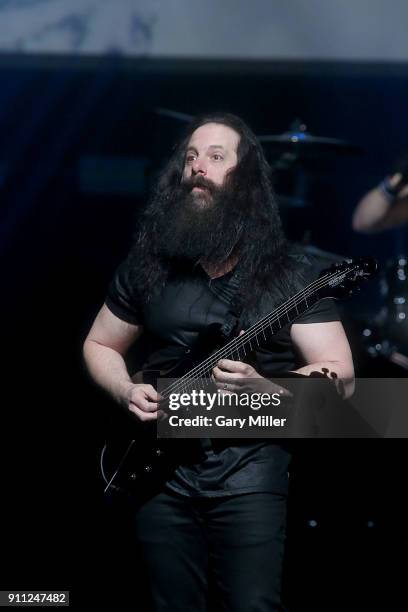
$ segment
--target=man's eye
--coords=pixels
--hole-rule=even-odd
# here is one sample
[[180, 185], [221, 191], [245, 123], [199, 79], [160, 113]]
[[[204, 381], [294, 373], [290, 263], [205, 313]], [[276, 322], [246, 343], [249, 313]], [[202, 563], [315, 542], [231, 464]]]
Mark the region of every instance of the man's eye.
[[186, 163], [192, 163], [194, 161], [195, 157], [196, 156], [190, 155], [186, 157]]
[[215, 161], [219, 161], [223, 160], [223, 159], [222, 155], [218, 154], [214, 154], [213, 157], [213, 158]]

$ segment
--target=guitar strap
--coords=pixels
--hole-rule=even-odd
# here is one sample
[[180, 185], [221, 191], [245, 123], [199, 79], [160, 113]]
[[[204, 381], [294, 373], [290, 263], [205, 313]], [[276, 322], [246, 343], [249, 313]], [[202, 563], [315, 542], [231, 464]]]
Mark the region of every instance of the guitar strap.
[[[239, 270], [236, 268], [228, 283], [220, 287], [210, 283], [210, 290], [220, 299], [229, 305], [229, 307], [220, 331], [224, 338], [228, 339], [235, 328], [238, 332], [243, 306], [241, 297], [239, 294], [239, 290], [242, 278], [242, 274], [240, 274]], [[213, 452], [213, 444], [211, 438], [200, 438], [199, 440], [202, 450], [206, 453]]]
[[220, 286], [210, 284], [211, 291], [225, 303], [227, 303], [229, 307], [223, 323], [221, 327], [221, 333], [225, 339], [229, 338], [234, 329], [238, 328], [243, 308], [242, 300], [239, 294], [239, 290], [241, 283], [242, 275], [238, 269], [236, 269], [226, 285]]

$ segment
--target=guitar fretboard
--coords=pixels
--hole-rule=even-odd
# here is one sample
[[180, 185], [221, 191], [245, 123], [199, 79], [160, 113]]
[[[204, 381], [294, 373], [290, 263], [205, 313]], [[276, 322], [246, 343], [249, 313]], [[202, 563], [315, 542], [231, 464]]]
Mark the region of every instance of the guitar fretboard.
[[213, 369], [220, 359], [228, 359], [243, 361], [247, 355], [257, 349], [285, 326], [292, 323], [301, 315], [324, 297], [335, 297], [330, 294], [326, 295], [328, 289], [334, 289], [348, 279], [356, 280], [357, 275], [363, 275], [361, 264], [348, 264], [346, 270], [336, 270], [328, 272], [314, 281], [267, 315], [254, 324], [239, 336], [235, 337], [178, 380], [167, 387], [161, 394], [164, 399], [168, 398], [170, 394], [187, 392], [199, 384], [206, 385]]

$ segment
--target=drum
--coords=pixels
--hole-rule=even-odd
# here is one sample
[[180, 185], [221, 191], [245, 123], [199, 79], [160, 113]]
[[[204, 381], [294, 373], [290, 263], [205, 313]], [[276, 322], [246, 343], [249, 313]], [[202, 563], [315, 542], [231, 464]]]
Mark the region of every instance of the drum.
[[408, 375], [408, 256], [401, 255], [394, 260], [390, 260], [386, 266], [380, 284], [380, 290], [382, 298], [382, 305], [379, 311], [371, 320], [361, 327], [361, 341], [365, 352], [371, 357], [384, 363], [388, 362], [395, 365], [401, 370], [405, 372], [404, 376]]
[[382, 284], [384, 298], [383, 317], [382, 326], [383, 334], [393, 344], [399, 352], [408, 356], [408, 257], [404, 255], [400, 255], [395, 261], [390, 261], [386, 266], [384, 282]]

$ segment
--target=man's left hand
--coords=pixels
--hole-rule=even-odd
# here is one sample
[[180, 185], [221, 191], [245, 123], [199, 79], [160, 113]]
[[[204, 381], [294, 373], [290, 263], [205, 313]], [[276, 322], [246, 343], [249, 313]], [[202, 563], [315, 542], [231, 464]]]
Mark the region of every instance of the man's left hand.
[[262, 393], [279, 393], [282, 395], [289, 395], [289, 392], [276, 384], [260, 375], [252, 366], [246, 363], [227, 359], [221, 359], [213, 369], [212, 373], [214, 382], [218, 389], [223, 393], [255, 392]]

